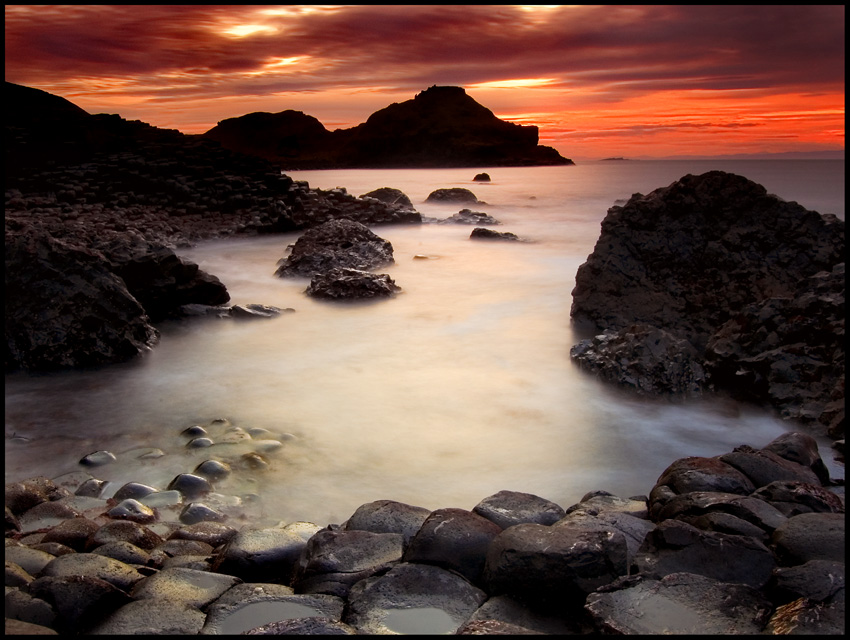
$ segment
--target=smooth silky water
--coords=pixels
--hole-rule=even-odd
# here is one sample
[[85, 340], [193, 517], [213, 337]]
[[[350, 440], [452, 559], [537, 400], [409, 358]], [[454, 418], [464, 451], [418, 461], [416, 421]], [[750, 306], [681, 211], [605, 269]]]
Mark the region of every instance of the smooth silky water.
[[[164, 488], [173, 477], [209, 457], [234, 459], [234, 448], [186, 450], [182, 429], [223, 417], [240, 428], [266, 428], [285, 445], [269, 455], [269, 470], [241, 470], [217, 487], [221, 504], [244, 498], [247, 516], [234, 524], [263, 525], [282, 521], [343, 522], [362, 504], [385, 498], [428, 508], [469, 508], [500, 490], [530, 492], [569, 507], [589, 491], [605, 490], [624, 497], [648, 493], [660, 473], [678, 457], [720, 455], [743, 443], [759, 447], [793, 427], [762, 410], [717, 397], [681, 402], [639, 400], [580, 371], [569, 359], [569, 348], [583, 337], [572, 330], [569, 314], [576, 270], [593, 250], [606, 210], [637, 192], [648, 193], [685, 175], [717, 169], [743, 174], [785, 199], [844, 218], [844, 161], [705, 161], [681, 162], [599, 161], [566, 167], [416, 170], [366, 170], [290, 172], [317, 188], [345, 187], [355, 196], [383, 186], [402, 189], [423, 215], [445, 219], [463, 206], [423, 203], [436, 188], [466, 187], [488, 204], [470, 206], [503, 221], [497, 230], [514, 232], [529, 242], [470, 241], [471, 225], [384, 225], [372, 229], [394, 245], [395, 264], [384, 269], [404, 291], [391, 300], [351, 303], [320, 302], [303, 294], [309, 280], [276, 278], [276, 264], [299, 234], [206, 242], [180, 253], [226, 283], [234, 304], [258, 303], [296, 310], [271, 319], [246, 320], [202, 318], [162, 323], [159, 346], [135, 361], [95, 371], [6, 376], [6, 482], [81, 470], [79, 458], [97, 449], [119, 453], [119, 463], [90, 470], [97, 477], [119, 483], [133, 480]], [[163, 449], [164, 458], [139, 460], [132, 453], [148, 446]], [[825, 439], [821, 451], [833, 474], [843, 477], [843, 468], [834, 464]], [[479, 171], [489, 172], [492, 183], [471, 182]]]

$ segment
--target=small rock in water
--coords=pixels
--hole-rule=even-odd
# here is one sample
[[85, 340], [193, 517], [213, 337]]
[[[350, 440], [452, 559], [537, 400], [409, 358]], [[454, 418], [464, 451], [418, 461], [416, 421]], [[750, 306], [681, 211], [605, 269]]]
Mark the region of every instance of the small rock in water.
[[100, 496], [108, 482], [94, 478], [90, 478], [82, 483], [75, 492], [76, 496], [92, 497], [96, 498]]
[[110, 452], [104, 450], [100, 450], [89, 454], [82, 458], [78, 463], [87, 466], [99, 466], [111, 463], [117, 460], [116, 456]]
[[195, 524], [201, 522], [223, 522], [228, 517], [220, 511], [211, 508], [201, 503], [193, 502], [185, 506], [179, 517], [181, 522], [188, 525]]
[[113, 497], [117, 501], [119, 502], [126, 499], [139, 499], [157, 491], [157, 489], [153, 487], [139, 483], [133, 482], [128, 482], [117, 490]]
[[108, 516], [115, 519], [128, 520], [142, 524], [150, 523], [156, 521], [156, 516], [153, 510], [134, 499], [126, 499], [121, 502], [115, 507], [107, 512]]
[[227, 477], [232, 471], [229, 464], [216, 460], [206, 460], [198, 465], [195, 469], [193, 473], [202, 476], [211, 480], [218, 480]]
[[186, 444], [186, 448], [203, 448], [212, 446], [214, 444], [213, 440], [207, 437], [197, 437], [199, 438], [194, 438]]
[[182, 435], [196, 437], [206, 436], [207, 432], [205, 428], [199, 425], [195, 425], [187, 428], [182, 431]]
[[270, 439], [266, 439], [262, 440], [255, 440], [253, 445], [256, 451], [266, 453], [278, 450], [283, 446], [281, 442], [276, 440]]
[[212, 486], [206, 478], [192, 474], [180, 474], [171, 481], [167, 488], [179, 491], [185, 497], [191, 499], [204, 495], [212, 491]]
[[476, 174], [473, 179], [473, 181], [480, 182], [490, 182], [491, 178], [488, 173], [484, 172], [482, 173]]
[[246, 453], [240, 459], [241, 465], [246, 468], [257, 470], [266, 469], [270, 466], [263, 457], [256, 453]]

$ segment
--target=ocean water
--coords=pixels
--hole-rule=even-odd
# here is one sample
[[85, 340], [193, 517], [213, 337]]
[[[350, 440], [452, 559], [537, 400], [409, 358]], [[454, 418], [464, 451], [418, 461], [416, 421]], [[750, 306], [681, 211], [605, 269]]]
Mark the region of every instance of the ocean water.
[[[245, 321], [209, 318], [163, 323], [161, 344], [137, 361], [90, 372], [6, 376], [6, 481], [78, 471], [81, 457], [100, 448], [115, 452], [120, 461], [88, 472], [117, 486], [131, 479], [164, 488], [173, 477], [207, 458], [225, 459], [238, 468], [230, 479], [218, 484], [214, 502], [241, 514], [236, 525], [307, 521], [322, 525], [346, 520], [361, 504], [385, 498], [427, 508], [469, 508], [502, 489], [536, 494], [568, 508], [589, 491], [605, 490], [624, 497], [648, 493], [661, 472], [678, 457], [720, 455], [743, 443], [759, 447], [793, 427], [764, 410], [715, 396], [684, 402], [639, 400], [580, 371], [569, 360], [570, 347], [584, 337], [573, 332], [569, 316], [575, 272], [593, 250], [606, 209], [637, 192], [647, 193], [687, 174], [719, 169], [745, 175], [786, 200], [796, 200], [807, 208], [844, 217], [844, 161], [599, 161], [568, 167], [414, 170], [290, 171], [291, 176], [320, 188], [344, 187], [355, 196], [383, 186], [402, 189], [425, 216], [445, 219], [463, 207], [423, 202], [437, 188], [466, 187], [487, 204], [471, 206], [502, 221], [497, 230], [514, 232], [528, 243], [470, 241], [471, 225], [376, 226], [373, 231], [393, 244], [396, 263], [384, 269], [403, 290], [395, 299], [372, 302], [332, 304], [305, 296], [308, 279], [277, 279], [276, 264], [299, 234], [208, 242], [181, 253], [226, 283], [234, 304], [258, 303], [296, 310], [272, 319]], [[182, 430], [196, 424], [207, 425], [218, 445], [190, 450]], [[240, 468], [242, 454], [255, 450], [267, 459], [266, 469]], [[825, 439], [821, 451], [834, 476], [843, 477], [843, 467], [835, 464]], [[242, 441], [227, 426], [267, 430]], [[151, 447], [162, 449], [164, 457], [139, 459], [138, 454]], [[471, 181], [480, 170], [491, 174], [490, 184]]]

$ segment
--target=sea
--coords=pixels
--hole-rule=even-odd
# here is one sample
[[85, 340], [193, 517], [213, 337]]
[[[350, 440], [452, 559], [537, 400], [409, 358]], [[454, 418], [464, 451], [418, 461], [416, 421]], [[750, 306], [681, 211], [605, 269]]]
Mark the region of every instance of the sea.
[[[135, 361], [91, 371], [5, 376], [5, 482], [41, 475], [55, 477], [83, 471], [108, 482], [106, 498], [128, 480], [165, 488], [176, 474], [190, 472], [204, 459], [226, 460], [235, 469], [207, 500], [237, 515], [232, 522], [256, 526], [302, 521], [323, 525], [343, 522], [361, 505], [378, 500], [392, 500], [430, 509], [449, 507], [468, 509], [501, 490], [535, 494], [567, 508], [592, 491], [603, 490], [622, 497], [646, 495], [667, 466], [680, 457], [721, 455], [744, 443], [759, 448], [794, 427], [763, 408], [742, 404], [720, 394], [684, 401], [641, 399], [592, 377], [570, 361], [570, 348], [584, 337], [570, 325], [570, 306], [576, 271], [594, 249], [606, 211], [637, 193], [649, 193], [686, 175], [721, 170], [745, 176], [782, 198], [844, 219], [844, 161], [775, 160], [605, 161], [557, 167], [294, 171], [287, 174], [318, 189], [344, 188], [355, 197], [380, 187], [400, 188], [426, 218], [445, 219], [466, 206], [424, 202], [436, 188], [464, 187], [483, 203], [465, 207], [488, 213], [502, 223], [493, 229], [515, 233], [525, 242], [471, 241], [471, 226], [455, 224], [392, 225], [372, 228], [393, 245], [395, 264], [379, 270], [390, 275], [402, 290], [395, 298], [366, 302], [326, 302], [306, 296], [307, 278], [279, 278], [273, 274], [299, 233], [203, 242], [179, 253], [225, 282], [234, 304], [256, 303], [294, 310], [269, 319], [198, 318], [161, 323], [161, 343]], [[84, 468], [79, 460], [98, 449], [115, 453], [116, 463]], [[194, 449], [184, 429], [203, 425], [216, 444]], [[845, 474], [823, 437], [820, 451], [835, 478]], [[253, 451], [262, 457], [258, 468], [243, 457]], [[472, 181], [480, 171], [489, 173], [491, 182]]]

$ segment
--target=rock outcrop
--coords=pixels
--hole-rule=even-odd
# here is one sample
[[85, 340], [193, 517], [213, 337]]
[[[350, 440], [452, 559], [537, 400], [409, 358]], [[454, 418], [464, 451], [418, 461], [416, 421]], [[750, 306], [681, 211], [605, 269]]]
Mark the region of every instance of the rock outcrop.
[[220, 122], [203, 136], [221, 143], [224, 147], [264, 158], [286, 169], [374, 168], [400, 168], [569, 165], [574, 163], [550, 147], [538, 145], [538, 127], [519, 125], [498, 119], [492, 112], [467, 95], [462, 87], [432, 86], [409, 100], [391, 105], [374, 113], [363, 123], [352, 128], [328, 131], [314, 118], [292, 110], [275, 113], [254, 113]]
[[[844, 221], [829, 214], [822, 215], [768, 194], [762, 186], [734, 174], [714, 171], [699, 176], [689, 175], [648, 195], [635, 194], [626, 204], [610, 208], [593, 252], [577, 272], [571, 315], [577, 329], [598, 331], [603, 334], [574, 348], [573, 355], [582, 365], [626, 386], [666, 393], [680, 387], [681, 370], [671, 366], [675, 361], [690, 362], [691, 391], [710, 387], [730, 389], [740, 397], [770, 404], [786, 418], [801, 420], [839, 439], [844, 433]], [[669, 366], [660, 368], [637, 353], [652, 353], [656, 332], [665, 331], [671, 339], [687, 341], [661, 357]], [[639, 333], [629, 328], [634, 325], [645, 327]], [[642, 383], [634, 382], [655, 369]], [[621, 361], [627, 351], [630, 365]]]
[[367, 271], [394, 263], [392, 244], [379, 237], [364, 225], [347, 219], [333, 220], [305, 232], [295, 243], [289, 256], [281, 260], [275, 274], [281, 277], [291, 276], [310, 277], [338, 268], [353, 269]]

